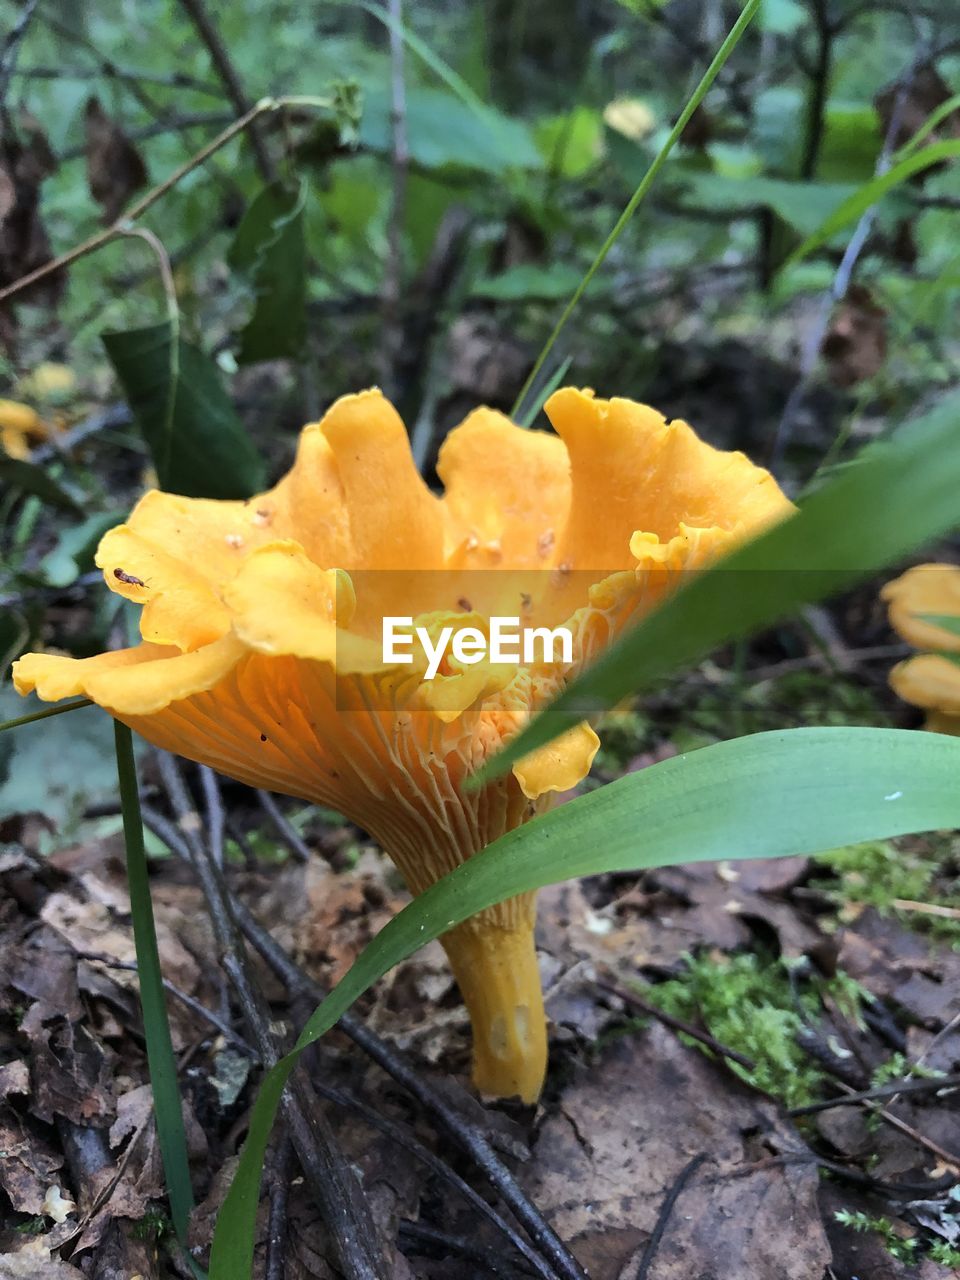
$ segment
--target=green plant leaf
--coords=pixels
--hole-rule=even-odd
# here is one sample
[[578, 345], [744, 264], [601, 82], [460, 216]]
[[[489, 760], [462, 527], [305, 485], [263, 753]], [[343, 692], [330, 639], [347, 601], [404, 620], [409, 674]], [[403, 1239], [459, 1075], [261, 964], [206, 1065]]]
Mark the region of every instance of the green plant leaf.
[[18, 610], [11, 607], [5, 607], [0, 614], [0, 682], [5, 681], [9, 674], [11, 664], [23, 651], [30, 638], [31, 630], [28, 618]]
[[793, 181], [761, 176], [733, 178], [714, 173], [692, 171], [684, 176], [684, 183], [688, 188], [694, 205], [713, 211], [724, 210], [746, 214], [760, 207], [769, 208], [801, 236], [810, 236], [819, 228], [836, 208], [858, 189], [851, 184]]
[[517, 894], [576, 876], [701, 861], [810, 854], [864, 841], [960, 825], [960, 740], [941, 735], [869, 728], [791, 729], [728, 741], [661, 762], [580, 797], [500, 839], [425, 892], [385, 926], [309, 1020], [295, 1047], [264, 1079], [234, 1180], [218, 1219], [211, 1257], [210, 1280], [249, 1280], [261, 1167], [280, 1094], [301, 1050], [329, 1030], [358, 997], [394, 965], [475, 912]]
[[589, 285], [646, 196], [700, 104], [706, 96], [718, 74], [738, 44], [757, 12], [761, 0], [746, 0], [736, 21], [693, 91], [604, 242], [554, 325], [515, 401], [511, 416], [515, 416], [537, 378], [549, 354]]
[[304, 215], [307, 187], [304, 181], [292, 186], [278, 180], [261, 190], [244, 215], [228, 253], [228, 264], [248, 277], [256, 298], [254, 310], [241, 334], [237, 359], [240, 364], [275, 358], [296, 358], [301, 354], [306, 336], [306, 294], [307, 280]]
[[956, 636], [960, 637], [960, 616], [953, 614], [948, 615], [934, 614], [923, 614], [917, 615], [919, 619], [932, 625], [940, 628]]
[[757, 630], [880, 569], [960, 523], [960, 395], [953, 394], [927, 416], [903, 428], [891, 440], [870, 446], [856, 461], [842, 468], [793, 516], [687, 583], [661, 608], [624, 635], [477, 775], [477, 781], [505, 772], [515, 760], [551, 740], [562, 731], [681, 666], [689, 665], [723, 644]]
[[[511, 169], [540, 169], [544, 163], [525, 124], [485, 106], [479, 112], [445, 89], [413, 88], [406, 93], [406, 123], [409, 154], [412, 164], [429, 170], [456, 169], [477, 171], [499, 176]], [[387, 155], [392, 152], [391, 99], [386, 88], [375, 87], [365, 94], [363, 115], [360, 126], [360, 143], [373, 151]]]
[[25, 460], [0, 456], [0, 482], [11, 490], [18, 490], [36, 497], [43, 502], [75, 514], [82, 513], [83, 509], [77, 500], [53, 478], [43, 466]]
[[841, 203], [824, 221], [793, 253], [788, 260], [788, 266], [796, 263], [827, 242], [837, 233], [857, 220], [886, 194], [916, 174], [960, 155], [960, 140], [952, 140], [933, 144], [910, 154], [887, 171], [862, 185], [856, 192]]
[[138, 426], [149, 447], [162, 489], [192, 497], [245, 498], [263, 486], [265, 472], [260, 458], [223, 387], [215, 363], [200, 350], [180, 337], [175, 360], [171, 361], [172, 331], [170, 321], [142, 328], [104, 333], [102, 339]]
[[186, 1247], [190, 1213], [194, 1205], [176, 1061], [170, 1031], [150, 892], [131, 730], [115, 720], [115, 744], [126, 853], [127, 875], [136, 952], [139, 995], [142, 1011], [153, 1106], [173, 1225], [179, 1242]]
[[548, 266], [541, 266], [531, 263], [518, 264], [492, 276], [483, 276], [474, 283], [471, 292], [473, 296], [489, 298], [498, 301], [516, 301], [537, 300], [554, 301], [567, 297], [580, 281], [581, 272], [567, 263], [559, 261]]

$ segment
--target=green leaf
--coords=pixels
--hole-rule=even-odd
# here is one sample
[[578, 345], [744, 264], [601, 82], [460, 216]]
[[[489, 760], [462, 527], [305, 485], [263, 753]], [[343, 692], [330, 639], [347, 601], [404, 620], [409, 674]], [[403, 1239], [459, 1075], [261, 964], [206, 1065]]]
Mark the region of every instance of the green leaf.
[[31, 630], [27, 617], [19, 611], [7, 605], [0, 613], [0, 682], [6, 680], [12, 663], [22, 653], [30, 638]]
[[805, 182], [765, 177], [728, 178], [717, 173], [692, 173], [683, 178], [693, 196], [693, 203], [711, 210], [726, 209], [746, 213], [758, 207], [768, 207], [800, 235], [811, 236], [839, 206], [858, 189], [851, 184], [835, 184], [820, 182]]
[[115, 744], [126, 854], [127, 875], [137, 962], [137, 974], [155, 1119], [173, 1225], [179, 1242], [186, 1247], [190, 1214], [194, 1205], [177, 1068], [169, 1026], [147, 868], [135, 762], [131, 730], [115, 720]]
[[960, 616], [955, 615], [927, 614], [916, 615], [920, 620], [942, 629], [953, 635], [960, 637]]
[[74, 497], [55, 480], [43, 466], [24, 460], [0, 456], [0, 482], [11, 490], [18, 490], [36, 497], [44, 502], [75, 514], [82, 513], [83, 509]]
[[759, 16], [759, 23], [764, 30], [779, 35], [791, 35], [803, 26], [808, 16], [804, 4], [799, 0], [762, 0]]
[[578, 284], [582, 273], [567, 263], [560, 261], [548, 266], [540, 266], [530, 263], [518, 264], [495, 275], [482, 277], [475, 282], [472, 289], [472, 295], [500, 301], [514, 301], [539, 300], [554, 301], [567, 297]]
[[180, 338], [176, 350], [172, 350], [171, 324], [167, 322], [142, 328], [102, 334], [103, 341], [137, 424], [150, 449], [162, 489], [193, 497], [244, 498], [263, 487], [264, 466], [224, 389], [214, 362], [196, 347]]
[[878, 156], [883, 146], [883, 136], [878, 115], [871, 103], [848, 102], [832, 99], [827, 103], [824, 119], [824, 132], [818, 160], [816, 177], [820, 180], [854, 182], [866, 181], [874, 175]]
[[[488, 107], [478, 111], [444, 89], [410, 88], [406, 101], [406, 120], [409, 154], [413, 164], [429, 170], [455, 169], [475, 171], [500, 176], [512, 169], [538, 169], [544, 166], [527, 126]], [[360, 127], [360, 144], [388, 156], [392, 150], [391, 101], [387, 88], [375, 87], [364, 95], [364, 109]]]
[[724, 742], [656, 764], [578, 798], [496, 841], [419, 897], [385, 926], [309, 1020], [294, 1049], [266, 1076], [253, 1111], [238, 1169], [217, 1222], [211, 1257], [210, 1280], [248, 1280], [251, 1269], [260, 1172], [280, 1094], [301, 1050], [329, 1030], [358, 997], [399, 961], [481, 909], [519, 893], [578, 876], [701, 861], [810, 854], [864, 841], [960, 825], [960, 740], [938, 734], [868, 728], [782, 730]]
[[92, 515], [78, 525], [65, 529], [59, 534], [56, 545], [40, 560], [39, 571], [44, 581], [51, 586], [64, 587], [72, 584], [82, 572], [93, 569], [95, 549], [101, 537], [107, 530], [123, 521], [126, 512], [114, 511]]
[[298, 357], [302, 351], [306, 335], [306, 295], [307, 281], [304, 216], [307, 187], [303, 180], [292, 187], [278, 180], [264, 188], [256, 197], [244, 215], [228, 253], [229, 264], [248, 277], [256, 298], [254, 310], [240, 336], [240, 347], [237, 357], [240, 364], [275, 358]]
[[535, 143], [549, 171], [567, 179], [578, 179], [591, 170], [602, 160], [604, 152], [604, 125], [602, 113], [590, 107], [578, 106], [569, 111], [539, 120], [534, 129]]
[[884, 196], [914, 175], [932, 166], [960, 156], [960, 140], [952, 140], [933, 144], [909, 155], [883, 174], [862, 185], [855, 193], [841, 203], [824, 221], [794, 252], [788, 260], [788, 265], [797, 262], [827, 242], [837, 233], [858, 219]]
[[638, 626], [629, 630], [479, 774], [478, 780], [505, 772], [515, 760], [551, 740], [560, 732], [675, 669], [693, 663], [721, 645], [755, 631], [898, 560], [922, 544], [960, 524], [960, 395], [954, 394], [923, 419], [910, 424], [889, 441], [873, 445], [807, 501], [800, 512], [685, 584], [667, 603]]

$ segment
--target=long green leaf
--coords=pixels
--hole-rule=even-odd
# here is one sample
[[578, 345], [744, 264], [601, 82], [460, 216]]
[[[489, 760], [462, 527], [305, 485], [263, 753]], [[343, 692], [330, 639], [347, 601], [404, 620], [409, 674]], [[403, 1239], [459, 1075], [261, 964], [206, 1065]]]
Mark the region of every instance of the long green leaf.
[[82, 513], [82, 506], [75, 497], [71, 494], [41, 466], [27, 460], [10, 458], [0, 453], [0, 479], [5, 489], [21, 491], [35, 496], [45, 503], [67, 511], [73, 514]]
[[566, 306], [540, 353], [514, 404], [511, 416], [516, 417], [519, 409], [536, 379], [556, 341], [590, 283], [649, 190], [692, 117], [722, 68], [736, 47], [759, 8], [760, 0], [747, 0], [735, 24], [717, 52], [676, 122]]
[[900, 160], [913, 153], [930, 134], [934, 132], [945, 119], [960, 109], [960, 94], [954, 94], [934, 109], [916, 132], [895, 154], [895, 160]]
[[32, 723], [43, 720], [92, 705], [91, 699], [81, 698], [77, 700], [60, 704], [0, 723], [0, 733]]
[[916, 616], [923, 621], [947, 631], [954, 635], [960, 637], [960, 616], [953, 614], [946, 615], [936, 614], [921, 614]]
[[679, 667], [693, 663], [721, 645], [762, 628], [906, 556], [916, 548], [960, 524], [960, 395], [953, 395], [924, 418], [903, 429], [889, 441], [873, 445], [808, 500], [799, 513], [687, 583], [667, 604], [628, 632], [479, 773], [475, 783], [504, 772], [518, 759], [584, 718], [607, 708]]
[[933, 144], [909, 155], [884, 173], [867, 182], [833, 211], [813, 234], [803, 241], [784, 264], [791, 267], [831, 239], [834, 234], [856, 221], [885, 195], [914, 175], [934, 165], [960, 156], [960, 139]]
[[278, 180], [261, 189], [244, 215], [227, 256], [228, 264], [247, 276], [256, 298], [254, 309], [241, 334], [237, 360], [241, 364], [276, 358], [296, 358], [301, 354], [306, 337], [307, 266], [304, 227], [304, 213], [307, 191], [306, 182], [291, 184]]
[[264, 470], [262, 461], [221, 382], [217, 366], [207, 354], [177, 335], [169, 320], [148, 327], [101, 334], [107, 353], [122, 385], [135, 420], [148, 445], [163, 489], [193, 497], [246, 498], [263, 486]]
[[179, 1242], [186, 1247], [189, 1217], [194, 1205], [176, 1064], [169, 1027], [146, 862], [131, 730], [117, 721], [115, 725], [116, 750], [139, 985], [149, 1071], [160, 1150], [170, 1203], [171, 1217]]
[[735, 739], [665, 761], [582, 796], [497, 841], [416, 899], [379, 933], [307, 1023], [295, 1049], [264, 1078], [236, 1175], [218, 1219], [211, 1258], [210, 1280], [250, 1280], [260, 1175], [268, 1138], [283, 1087], [302, 1049], [329, 1030], [358, 997], [393, 966], [460, 921], [505, 898], [573, 877], [698, 861], [810, 854], [853, 843], [960, 825], [960, 739], [918, 732], [862, 728], [788, 730]]

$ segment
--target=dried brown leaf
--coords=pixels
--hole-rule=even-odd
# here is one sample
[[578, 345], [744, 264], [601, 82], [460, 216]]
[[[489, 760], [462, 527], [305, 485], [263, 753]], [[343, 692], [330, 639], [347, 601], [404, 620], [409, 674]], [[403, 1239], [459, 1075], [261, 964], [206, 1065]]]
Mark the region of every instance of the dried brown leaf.
[[85, 117], [87, 171], [89, 189], [94, 199], [102, 206], [104, 223], [108, 225], [117, 220], [133, 194], [144, 187], [148, 180], [147, 168], [140, 154], [118, 123], [109, 117], [96, 97], [91, 97], [86, 104]]

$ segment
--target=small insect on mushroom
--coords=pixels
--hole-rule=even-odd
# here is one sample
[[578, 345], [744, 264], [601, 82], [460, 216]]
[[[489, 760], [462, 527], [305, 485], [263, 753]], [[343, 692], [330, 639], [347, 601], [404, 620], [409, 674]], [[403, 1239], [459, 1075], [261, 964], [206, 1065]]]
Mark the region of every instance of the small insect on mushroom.
[[143, 587], [146, 585], [144, 581], [138, 577], [127, 573], [120, 567], [114, 569], [114, 576], [121, 582], [131, 586]]

